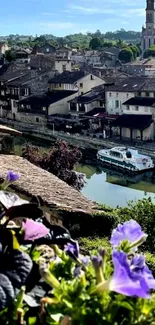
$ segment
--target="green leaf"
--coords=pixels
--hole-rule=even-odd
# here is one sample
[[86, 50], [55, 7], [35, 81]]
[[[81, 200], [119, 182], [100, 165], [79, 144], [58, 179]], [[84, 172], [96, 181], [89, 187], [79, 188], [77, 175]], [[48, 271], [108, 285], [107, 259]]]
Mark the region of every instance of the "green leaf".
[[28, 320], [28, 325], [35, 325], [37, 321], [37, 317], [29, 317]]
[[135, 310], [134, 309], [132, 305], [131, 307], [131, 304], [126, 301], [121, 301], [123, 302], [118, 302], [118, 306], [124, 307], [125, 308], [131, 311]]

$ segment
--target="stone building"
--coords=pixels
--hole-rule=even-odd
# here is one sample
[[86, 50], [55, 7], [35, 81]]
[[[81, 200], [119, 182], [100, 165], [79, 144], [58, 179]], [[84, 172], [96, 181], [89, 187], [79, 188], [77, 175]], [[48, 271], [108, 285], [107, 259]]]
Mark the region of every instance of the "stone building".
[[147, 0], [146, 5], [146, 26], [142, 28], [142, 36], [141, 40], [142, 56], [144, 53], [150, 46], [155, 45], [155, 9], [154, 0]]

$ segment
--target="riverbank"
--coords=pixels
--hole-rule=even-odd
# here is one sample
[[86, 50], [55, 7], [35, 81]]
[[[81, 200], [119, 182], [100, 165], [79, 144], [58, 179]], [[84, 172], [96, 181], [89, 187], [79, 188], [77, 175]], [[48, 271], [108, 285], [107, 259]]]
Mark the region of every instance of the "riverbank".
[[96, 161], [96, 154], [99, 149], [104, 148], [111, 148], [118, 145], [133, 146], [139, 150], [139, 153], [143, 154], [148, 155], [155, 161], [155, 142], [149, 143], [145, 143], [138, 142], [130, 144], [130, 141], [122, 141], [119, 139], [102, 139], [92, 136], [84, 136], [77, 134], [68, 134], [63, 132], [59, 132], [52, 130], [52, 131], [45, 127], [41, 127], [31, 126], [26, 126], [24, 123], [20, 122], [3, 119], [1, 119], [2, 122], [15, 128], [23, 133], [23, 135], [32, 139], [46, 143], [50, 146], [53, 146], [55, 142], [59, 139], [66, 140], [69, 144], [73, 146], [77, 146], [82, 151], [83, 155], [83, 162], [88, 163], [92, 163]]

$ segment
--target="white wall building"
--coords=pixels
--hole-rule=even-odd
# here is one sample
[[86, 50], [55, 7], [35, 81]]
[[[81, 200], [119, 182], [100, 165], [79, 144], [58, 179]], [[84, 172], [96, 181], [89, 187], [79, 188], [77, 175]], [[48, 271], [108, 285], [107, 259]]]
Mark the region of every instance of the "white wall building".
[[89, 91], [93, 88], [100, 85], [105, 83], [104, 80], [92, 74], [88, 74], [86, 75], [81, 71], [77, 71], [71, 72], [68, 71], [56, 76], [50, 80], [49, 81], [49, 91], [58, 90], [73, 90], [78, 91], [78, 95], [84, 94], [85, 93]]

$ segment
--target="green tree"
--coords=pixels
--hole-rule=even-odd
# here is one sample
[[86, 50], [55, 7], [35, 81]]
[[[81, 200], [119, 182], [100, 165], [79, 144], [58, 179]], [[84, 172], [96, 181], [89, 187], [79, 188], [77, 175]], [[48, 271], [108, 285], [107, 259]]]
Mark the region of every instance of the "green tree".
[[89, 46], [92, 50], [96, 50], [100, 48], [101, 47], [101, 43], [100, 39], [96, 37], [97, 38], [94, 38], [90, 41]]
[[137, 55], [138, 57], [140, 53], [138, 48], [136, 46], [132, 45], [131, 44], [130, 48], [133, 53], [133, 58], [136, 59], [137, 57]]
[[155, 57], [155, 45], [152, 45], [151, 47], [144, 52], [144, 57], [146, 58], [151, 57]]
[[120, 51], [118, 57], [118, 59], [124, 63], [131, 62], [133, 59], [133, 54], [132, 50], [128, 47], [126, 48], [125, 48], [121, 50]]
[[114, 45], [112, 41], [105, 41], [102, 43], [102, 47], [105, 48], [107, 47], [108, 48], [113, 46]]
[[120, 39], [116, 42], [116, 46], [119, 48], [123, 48], [125, 45], [126, 47], [126, 45], [122, 39]]
[[9, 50], [7, 51], [6, 51], [4, 56], [5, 58], [8, 62], [15, 61], [16, 57], [15, 53], [13, 52], [15, 51]]

